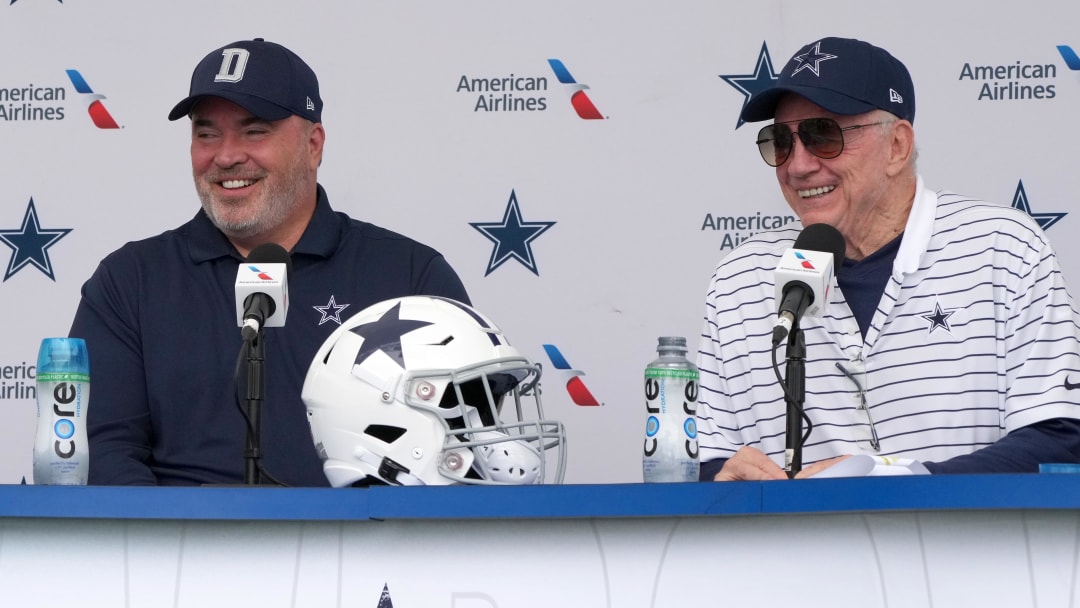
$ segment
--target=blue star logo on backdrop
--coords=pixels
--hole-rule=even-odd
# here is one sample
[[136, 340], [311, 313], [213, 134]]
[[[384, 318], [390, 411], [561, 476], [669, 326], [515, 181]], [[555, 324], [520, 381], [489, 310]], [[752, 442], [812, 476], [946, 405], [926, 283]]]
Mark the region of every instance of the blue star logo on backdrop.
[[384, 583], [384, 587], [380, 596], [379, 602], [376, 608], [393, 608], [393, 604], [391, 596], [386, 583]]
[[[753, 73], [742, 75], [719, 75], [719, 77], [744, 95], [743, 109], [751, 97], [773, 86], [778, 77], [774, 71], [767, 45], [764, 41]], [[740, 113], [736, 126], [736, 130], [746, 122], [742, 120], [740, 108]]]
[[1032, 212], [1022, 181], [1020, 180], [1012, 202], [1012, 207], [1028, 214], [1039, 224], [1043, 231], [1047, 230], [1053, 225], [1066, 216], [1068, 212], [1050, 212], [1036, 213]]
[[324, 306], [314, 306], [312, 307], [322, 315], [318, 324], [321, 326], [327, 322], [332, 321], [341, 326], [342, 320], [340, 315], [342, 311], [350, 306], [350, 304], [343, 304], [339, 305], [336, 303], [335, 296], [331, 295], [328, 303]]
[[931, 324], [927, 333], [933, 333], [934, 330], [941, 328], [948, 332], [951, 330], [948, 320], [956, 311], [954, 310], [943, 311], [939, 303], [935, 303], [935, 312], [927, 315], [920, 315]]
[[377, 351], [381, 351], [392, 358], [404, 369], [405, 365], [401, 345], [401, 337], [410, 332], [434, 324], [423, 321], [417, 321], [400, 318], [401, 302], [387, 311], [376, 321], [351, 328], [350, 331], [362, 337], [364, 341], [357, 355], [355, 363], [360, 364]]
[[820, 49], [821, 41], [818, 41], [810, 51], [796, 56], [792, 58], [800, 64], [792, 71], [792, 76], [805, 69], [809, 70], [816, 76], [820, 77], [820, 65], [823, 61], [838, 58], [838, 56], [826, 53], [822, 53]]
[[508, 204], [501, 222], [469, 222], [472, 226], [495, 244], [487, 266], [485, 277], [511, 258], [515, 259], [539, 277], [539, 274], [530, 244], [557, 222], [523, 222], [515, 191], [512, 190]]
[[55, 278], [48, 250], [55, 243], [72, 231], [72, 229], [56, 229], [46, 230], [41, 228], [34, 202], [31, 197], [20, 228], [14, 229], [0, 230], [0, 241], [12, 249], [13, 253], [3, 278], [5, 282], [18, 271], [30, 264], [34, 265], [55, 282]]

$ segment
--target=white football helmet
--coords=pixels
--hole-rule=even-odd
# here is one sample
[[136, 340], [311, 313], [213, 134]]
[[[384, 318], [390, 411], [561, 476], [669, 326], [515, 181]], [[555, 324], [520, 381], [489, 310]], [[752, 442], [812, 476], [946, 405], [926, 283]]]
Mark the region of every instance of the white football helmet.
[[538, 381], [542, 370], [508, 344], [500, 329], [474, 308], [450, 299], [422, 295], [382, 301], [357, 313], [331, 334], [317, 352], [305, 379], [302, 395], [316, 448], [331, 486], [340, 487], [363, 483], [409, 485], [561, 483], [565, 465], [565, 435], [562, 423], [544, 419]]

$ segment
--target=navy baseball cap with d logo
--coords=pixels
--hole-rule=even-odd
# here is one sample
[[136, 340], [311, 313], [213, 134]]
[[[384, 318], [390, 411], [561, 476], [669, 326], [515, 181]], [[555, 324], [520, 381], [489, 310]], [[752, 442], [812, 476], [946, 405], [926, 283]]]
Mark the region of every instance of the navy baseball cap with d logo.
[[314, 122], [321, 122], [322, 102], [317, 78], [312, 69], [297, 55], [281, 45], [257, 38], [250, 41], [238, 41], [211, 52], [195, 68], [191, 80], [189, 95], [175, 106], [169, 114], [169, 120], [175, 120], [188, 115], [199, 100], [206, 96], [220, 97], [239, 105], [261, 120], [274, 121], [296, 115]]
[[802, 47], [787, 63], [773, 86], [750, 98], [742, 109], [741, 117], [744, 122], [764, 121], [774, 117], [777, 103], [787, 93], [794, 93], [835, 114], [844, 115], [862, 114], [877, 109], [885, 110], [912, 123], [915, 115], [915, 97], [913, 83], [907, 68], [887, 51], [860, 40], [843, 38], [827, 37]]

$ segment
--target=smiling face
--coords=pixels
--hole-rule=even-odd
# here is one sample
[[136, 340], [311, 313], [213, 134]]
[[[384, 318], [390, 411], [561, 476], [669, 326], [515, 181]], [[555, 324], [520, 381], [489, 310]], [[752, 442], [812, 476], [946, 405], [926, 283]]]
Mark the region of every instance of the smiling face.
[[777, 105], [775, 122], [797, 121], [809, 118], [826, 117], [836, 120], [841, 127], [887, 121], [887, 125], [844, 131], [844, 149], [837, 158], [823, 159], [810, 154], [799, 140], [795, 142], [790, 158], [776, 169], [776, 175], [785, 199], [805, 225], [827, 223], [837, 228], [846, 236], [858, 234], [866, 224], [895, 207], [896, 201], [892, 200], [889, 175], [892, 158], [891, 133], [896, 117], [880, 110], [850, 117], [831, 113], [802, 97], [788, 94]]
[[272, 122], [259, 119], [238, 105], [220, 98], [208, 97], [197, 103], [191, 114], [192, 127], [191, 156], [195, 185], [204, 210], [213, 222], [244, 255], [257, 244], [274, 241], [289, 250], [298, 241], [314, 210], [316, 201], [316, 172], [321, 158], [325, 134], [321, 124], [310, 122], [296, 116]]

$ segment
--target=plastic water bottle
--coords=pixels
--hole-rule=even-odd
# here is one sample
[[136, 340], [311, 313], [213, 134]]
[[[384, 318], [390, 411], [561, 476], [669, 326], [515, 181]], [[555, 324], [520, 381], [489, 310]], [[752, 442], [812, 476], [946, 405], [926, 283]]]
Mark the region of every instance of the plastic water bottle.
[[686, 359], [686, 339], [682, 337], [660, 337], [657, 349], [660, 356], [645, 368], [644, 381], [647, 414], [643, 453], [643, 477], [645, 482], [682, 482], [697, 481], [699, 469], [696, 417], [699, 374], [697, 367]]
[[39, 352], [36, 381], [37, 403], [37, 427], [33, 457], [33, 482], [39, 485], [85, 485], [87, 481], [89, 458], [85, 423], [90, 389], [88, 353], [85, 341], [80, 338], [46, 338], [42, 342]]

